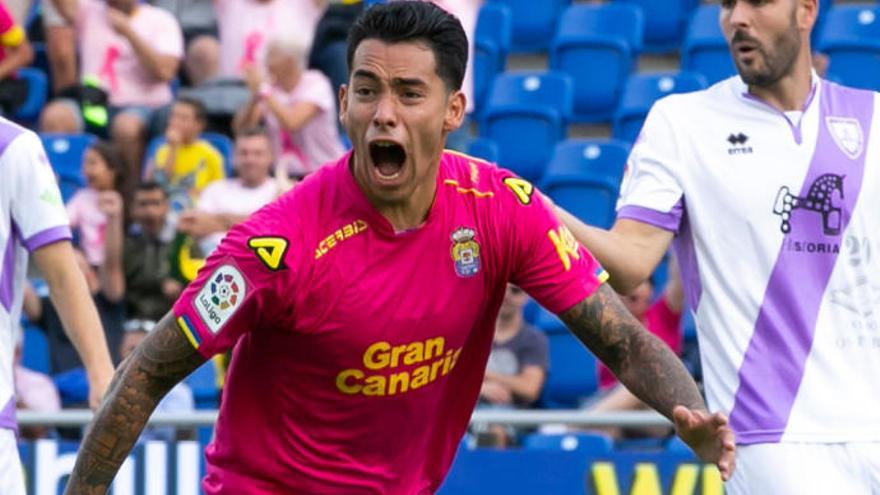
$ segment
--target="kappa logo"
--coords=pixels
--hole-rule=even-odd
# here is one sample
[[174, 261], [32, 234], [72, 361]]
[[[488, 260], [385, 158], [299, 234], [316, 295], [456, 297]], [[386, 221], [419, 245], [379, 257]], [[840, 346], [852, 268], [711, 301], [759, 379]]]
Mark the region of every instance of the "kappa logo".
[[230, 264], [223, 264], [212, 273], [196, 296], [195, 305], [198, 313], [202, 320], [211, 332], [216, 334], [229, 319], [237, 312], [246, 296], [248, 288], [241, 272], [234, 266]]
[[731, 133], [727, 138], [727, 142], [732, 146], [728, 150], [728, 155], [734, 155], [749, 154], [753, 153], [752, 147], [745, 144], [749, 141], [749, 137], [740, 131], [739, 133]]
[[863, 133], [861, 125], [858, 120], [853, 118], [831, 117], [826, 117], [826, 125], [834, 141], [844, 154], [845, 154], [851, 159], [856, 159], [863, 153]]

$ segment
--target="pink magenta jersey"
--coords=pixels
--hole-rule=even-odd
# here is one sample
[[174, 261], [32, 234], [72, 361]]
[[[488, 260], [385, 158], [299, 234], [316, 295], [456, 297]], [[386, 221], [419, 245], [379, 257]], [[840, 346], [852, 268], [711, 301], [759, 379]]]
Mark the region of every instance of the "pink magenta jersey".
[[173, 308], [179, 326], [205, 358], [234, 347], [214, 440], [206, 450], [207, 474], [202, 486], [208, 494], [430, 494], [437, 490], [451, 464], [476, 402], [492, 341], [496, 316], [508, 281], [519, 285], [551, 311], [561, 313], [592, 294], [608, 275], [557, 220], [541, 195], [528, 183], [481, 160], [446, 151], [441, 157], [435, 201], [422, 227], [397, 233], [368, 201], [348, 169], [350, 154], [318, 170], [295, 188], [232, 229]]

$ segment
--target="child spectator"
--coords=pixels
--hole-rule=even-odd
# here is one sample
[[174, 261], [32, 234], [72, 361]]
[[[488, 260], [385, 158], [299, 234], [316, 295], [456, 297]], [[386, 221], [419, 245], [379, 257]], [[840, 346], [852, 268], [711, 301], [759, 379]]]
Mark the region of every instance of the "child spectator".
[[82, 170], [86, 180], [86, 187], [79, 190], [71, 197], [67, 205], [67, 210], [72, 228], [79, 233], [79, 243], [90, 265], [94, 267], [101, 265], [104, 261], [105, 233], [107, 217], [101, 206], [102, 201], [106, 201], [109, 196], [118, 196], [120, 201], [127, 196], [127, 169], [121, 154], [114, 144], [104, 141], [98, 141], [84, 151]]
[[165, 132], [166, 143], [158, 149], [148, 165], [147, 177], [157, 182], [165, 188], [169, 195], [172, 210], [178, 212], [192, 207], [201, 191], [210, 183], [225, 177], [223, 156], [212, 145], [199, 137], [205, 128], [207, 121], [205, 109], [200, 101], [189, 98], [179, 98], [172, 107], [170, 116]]

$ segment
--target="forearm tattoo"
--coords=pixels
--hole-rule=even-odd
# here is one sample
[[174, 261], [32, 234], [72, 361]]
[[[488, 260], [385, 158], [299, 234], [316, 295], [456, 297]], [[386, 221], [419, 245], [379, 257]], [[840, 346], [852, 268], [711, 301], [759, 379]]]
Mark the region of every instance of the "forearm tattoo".
[[118, 368], [106, 396], [81, 445], [74, 469], [69, 479], [65, 493], [71, 495], [104, 494], [125, 459], [131, 450], [153, 410], [161, 399], [170, 389], [203, 363], [205, 359], [199, 355], [178, 328], [172, 316], [168, 314], [146, 338]]
[[672, 409], [678, 405], [699, 409], [706, 409], [697, 387], [678, 357], [658, 338], [646, 331], [643, 327], [627, 309], [617, 295], [607, 284], [603, 284], [595, 293], [560, 316], [575, 335], [604, 363], [608, 366], [625, 386], [641, 400], [665, 416], [671, 418]]

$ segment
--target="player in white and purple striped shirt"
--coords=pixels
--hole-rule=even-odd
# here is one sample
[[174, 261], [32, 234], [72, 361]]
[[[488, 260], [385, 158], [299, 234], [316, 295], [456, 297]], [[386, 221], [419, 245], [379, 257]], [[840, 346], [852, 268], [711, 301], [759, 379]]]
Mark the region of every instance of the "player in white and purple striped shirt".
[[648, 276], [671, 243], [677, 252], [689, 305], [695, 312], [709, 408], [728, 412], [739, 445], [737, 469], [727, 488], [730, 494], [880, 493], [880, 223], [877, 216], [880, 206], [880, 94], [844, 87], [819, 78], [811, 69], [810, 32], [818, 12], [817, 0], [723, 1], [720, 20], [739, 74], [702, 91], [668, 97], [654, 104], [631, 154], [621, 193], [617, 221], [610, 233], [582, 226], [572, 229], [611, 274], [611, 283], [624, 291]]
[[15, 344], [15, 330], [19, 323], [29, 253], [49, 286], [51, 298], [71, 339], [79, 351], [88, 373], [90, 389], [90, 406], [96, 407], [114, 372], [101, 324], [84, 279], [75, 262], [70, 242], [71, 234], [66, 214], [54, 175], [39, 139], [34, 133], [0, 117], [0, 493], [7, 495], [23, 495], [25, 491], [16, 440], [15, 399], [13, 381], [13, 355]]

